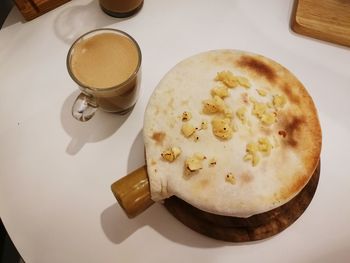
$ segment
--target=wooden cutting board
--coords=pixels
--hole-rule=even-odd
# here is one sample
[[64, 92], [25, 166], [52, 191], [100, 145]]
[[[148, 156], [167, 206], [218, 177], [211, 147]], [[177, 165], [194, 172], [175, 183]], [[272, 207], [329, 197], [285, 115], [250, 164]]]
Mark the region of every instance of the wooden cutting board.
[[315, 38], [342, 45], [350, 46], [350, 0], [296, 0], [291, 25], [293, 30], [298, 33]]
[[320, 163], [308, 183], [298, 195], [285, 204], [267, 212], [246, 218], [242, 218], [216, 215], [198, 209], [178, 198], [173, 196], [165, 200], [164, 204], [168, 211], [184, 224], [193, 230], [209, 237], [230, 242], [240, 242], [255, 241], [267, 238], [277, 234], [283, 231], [300, 217], [309, 205], [315, 193], [318, 184], [320, 173]]
[[16, 0], [14, 1], [17, 7], [22, 14], [24, 18], [28, 21], [33, 19], [67, 2], [71, 0]]

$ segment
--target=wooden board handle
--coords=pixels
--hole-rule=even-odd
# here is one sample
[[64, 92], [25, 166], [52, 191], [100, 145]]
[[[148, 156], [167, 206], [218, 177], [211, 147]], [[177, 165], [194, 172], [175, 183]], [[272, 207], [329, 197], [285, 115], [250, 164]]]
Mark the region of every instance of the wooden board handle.
[[146, 165], [141, 167], [115, 182], [111, 185], [111, 189], [119, 204], [123, 209], [129, 218], [132, 218], [136, 216], [141, 213], [154, 203], [151, 197], [149, 182]]

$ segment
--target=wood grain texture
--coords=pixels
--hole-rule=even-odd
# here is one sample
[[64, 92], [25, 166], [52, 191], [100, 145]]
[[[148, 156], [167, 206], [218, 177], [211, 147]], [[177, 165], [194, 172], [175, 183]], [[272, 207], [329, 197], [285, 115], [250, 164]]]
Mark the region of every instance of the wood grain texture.
[[59, 6], [71, 0], [16, 0], [14, 1], [17, 7], [27, 21], [31, 20], [49, 11], [54, 9]]
[[164, 205], [177, 219], [187, 226], [195, 231], [212, 238], [232, 242], [243, 242], [261, 240], [272, 236], [279, 233], [288, 227], [300, 217], [309, 205], [314, 195], [318, 184], [320, 173], [320, 164], [319, 164], [309, 182], [300, 193], [287, 203], [279, 207], [267, 212], [246, 218], [230, 217], [217, 215], [205, 212], [194, 207], [174, 196], [165, 200]]
[[300, 34], [342, 45], [350, 46], [350, 0], [296, 0], [294, 10], [291, 21], [291, 26], [294, 31]]

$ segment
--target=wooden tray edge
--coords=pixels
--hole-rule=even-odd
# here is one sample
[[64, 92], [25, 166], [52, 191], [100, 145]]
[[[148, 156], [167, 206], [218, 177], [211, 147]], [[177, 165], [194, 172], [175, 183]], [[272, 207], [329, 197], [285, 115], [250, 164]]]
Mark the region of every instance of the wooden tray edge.
[[185, 225], [197, 232], [204, 235], [215, 239], [232, 242], [244, 242], [255, 241], [265, 239], [280, 233], [296, 221], [305, 211], [313, 198], [317, 188], [320, 174], [320, 163], [319, 163], [312, 177], [302, 191], [289, 202], [281, 206], [270, 211], [247, 218], [243, 218], [227, 217], [208, 213], [200, 210], [188, 204], [182, 200], [174, 196], [165, 200], [164, 205], [172, 215]]

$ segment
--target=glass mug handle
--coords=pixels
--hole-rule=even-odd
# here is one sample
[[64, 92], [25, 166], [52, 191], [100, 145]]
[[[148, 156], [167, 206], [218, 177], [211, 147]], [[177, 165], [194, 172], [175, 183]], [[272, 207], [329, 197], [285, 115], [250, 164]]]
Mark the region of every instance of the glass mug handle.
[[82, 93], [80, 93], [78, 97], [76, 99], [72, 107], [72, 114], [74, 118], [80, 121], [85, 122], [91, 119], [94, 115], [98, 108], [98, 105], [95, 98], [93, 96]]

